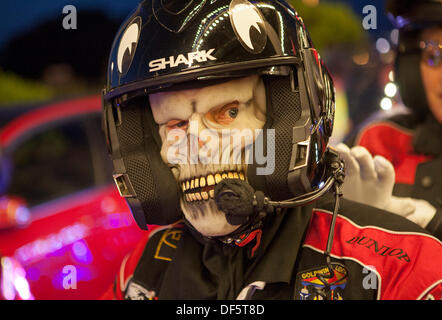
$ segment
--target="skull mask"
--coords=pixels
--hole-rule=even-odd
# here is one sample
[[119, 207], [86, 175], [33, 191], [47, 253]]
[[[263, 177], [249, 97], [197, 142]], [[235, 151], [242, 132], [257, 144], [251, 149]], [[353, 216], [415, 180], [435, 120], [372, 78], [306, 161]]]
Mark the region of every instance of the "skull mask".
[[170, 167], [175, 178], [183, 191], [180, 202], [185, 217], [199, 233], [205, 236], [223, 236], [235, 231], [240, 226], [229, 224], [226, 219], [225, 213], [219, 210], [214, 200], [214, 186], [223, 179], [228, 178], [246, 179], [245, 175], [247, 163], [246, 150], [254, 143], [257, 130], [263, 129], [266, 118], [266, 96], [263, 80], [257, 75], [236, 79], [218, 84], [192, 89], [162, 92], [150, 94], [149, 98], [154, 120], [159, 126], [159, 133], [162, 141], [161, 156], [164, 162]]

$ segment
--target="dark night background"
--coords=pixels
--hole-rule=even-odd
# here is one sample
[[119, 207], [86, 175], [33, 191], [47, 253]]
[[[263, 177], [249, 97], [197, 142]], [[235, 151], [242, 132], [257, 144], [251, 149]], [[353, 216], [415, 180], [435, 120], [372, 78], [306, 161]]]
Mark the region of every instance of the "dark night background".
[[[140, 2], [137, 0], [74, 0], [69, 1], [63, 0], [39, 0], [35, 1], [21, 0], [6, 0], [0, 2], [0, 20], [2, 24], [0, 31], [0, 47], [4, 46], [7, 41], [20, 34], [27, 31], [31, 28], [45, 20], [58, 17], [62, 19], [62, 10], [65, 5], [75, 5], [79, 11], [94, 11], [101, 12], [109, 18], [118, 21], [125, 17]], [[387, 29], [391, 29], [392, 27], [388, 20], [383, 14], [384, 0], [370, 0], [366, 1], [356, 0], [330, 0], [327, 2], [339, 2], [347, 4], [358, 14], [362, 16], [362, 8], [366, 5], [374, 5], [378, 10], [378, 30], [373, 33], [380, 34]]]
[[[104, 72], [109, 51], [114, 37], [119, 26], [127, 15], [137, 6], [139, 0], [69, 0], [40, 0], [36, 1], [22, 0], [0, 1], [0, 84], [4, 89], [0, 88], [0, 105], [44, 100], [48, 98], [61, 99], [80, 95], [98, 93], [104, 84]], [[344, 19], [334, 19], [335, 12], [327, 13], [333, 6], [344, 5], [348, 7], [345, 15], [351, 23], [347, 29], [353, 29], [361, 34], [363, 39], [355, 40], [332, 50], [320, 50], [334, 76], [341, 83], [346, 94], [346, 106], [351, 128], [355, 126], [370, 114], [379, 110], [385, 84], [381, 79], [392, 62], [392, 51], [386, 62], [381, 62], [382, 55], [374, 49], [377, 39], [381, 37], [389, 39], [393, 27], [384, 13], [384, 0], [361, 1], [357, 0], [292, 0], [291, 2], [304, 18], [311, 34], [316, 27], [316, 34], [312, 38], [321, 44], [321, 35], [328, 44], [337, 40], [325, 33], [336, 25], [342, 24]], [[377, 30], [362, 30], [363, 8], [367, 5], [375, 6], [377, 10]], [[63, 9], [65, 5], [74, 5], [77, 10], [77, 30], [66, 30], [62, 27]], [[356, 63], [358, 55], [361, 51], [365, 55], [370, 54], [370, 62]], [[306, 20], [301, 5], [311, 9]], [[341, 34], [337, 26], [335, 35]], [[9, 99], [10, 94], [14, 95]]]
[[[104, 77], [109, 53], [118, 28], [142, 0], [0, 0], [0, 292], [0, 299], [15, 299], [12, 283], [23, 299], [31, 299], [31, 293], [38, 299], [96, 299], [114, 280], [124, 256], [135, 246], [141, 233], [124, 201], [115, 189], [110, 158], [106, 150], [102, 121], [100, 93], [105, 83]], [[384, 0], [288, 0], [303, 18], [315, 45], [333, 77], [336, 90], [336, 115], [330, 144], [335, 145], [353, 133], [366, 121], [376, 116], [386, 116], [402, 107], [392, 72], [397, 32], [384, 14]], [[64, 285], [64, 270], [66, 266], [78, 268], [79, 290], [68, 290]], [[377, 26], [375, 30], [365, 30], [363, 8], [369, 4], [377, 9]], [[62, 27], [67, 14], [62, 11], [66, 5], [73, 5], [77, 12], [77, 29], [67, 30]], [[16, 258], [16, 266], [2, 273], [6, 265], [1, 258], [9, 256]], [[3, 206], [14, 202], [22, 206]], [[2, 139], [10, 141], [5, 149]], [[6, 225], [1, 218], [8, 217]], [[219, 0], [207, 0], [208, 4]], [[9, 279], [6, 287], [3, 279]]]

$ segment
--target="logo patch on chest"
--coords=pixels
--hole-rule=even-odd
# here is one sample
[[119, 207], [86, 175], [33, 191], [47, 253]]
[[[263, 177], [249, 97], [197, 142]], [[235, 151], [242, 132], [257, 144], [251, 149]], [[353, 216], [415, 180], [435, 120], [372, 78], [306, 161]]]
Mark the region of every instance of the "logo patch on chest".
[[348, 271], [343, 265], [336, 263], [332, 263], [333, 274], [330, 274], [328, 267], [324, 266], [299, 272], [296, 277], [295, 294], [294, 299], [299, 300], [343, 300], [342, 295], [347, 283]]

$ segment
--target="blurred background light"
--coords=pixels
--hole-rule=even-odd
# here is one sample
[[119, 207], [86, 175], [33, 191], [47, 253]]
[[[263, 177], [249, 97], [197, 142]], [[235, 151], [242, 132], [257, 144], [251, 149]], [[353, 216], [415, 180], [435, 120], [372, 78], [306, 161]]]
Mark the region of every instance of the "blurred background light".
[[16, 220], [19, 226], [20, 225], [26, 225], [30, 220], [30, 212], [28, 208], [24, 206], [19, 206], [16, 211]]
[[17, 276], [14, 281], [14, 285], [18, 293], [22, 300], [30, 300], [31, 298], [31, 294], [29, 284], [24, 275], [20, 275], [22, 276]]
[[353, 62], [358, 65], [362, 66], [368, 64], [368, 63], [370, 59], [370, 55], [368, 52], [364, 52], [362, 53], [353, 55], [352, 58]]
[[389, 52], [391, 48], [390, 44], [388, 40], [384, 38], [379, 38], [376, 42], [376, 49], [381, 53], [385, 54]]
[[303, 3], [309, 6], [313, 7], [319, 5], [320, 0], [303, 0]]
[[395, 28], [395, 29], [392, 30], [390, 34], [390, 38], [393, 44], [396, 45], [398, 44], [399, 36], [399, 30]]
[[395, 71], [391, 70], [388, 75], [389, 80], [393, 82], [395, 78], [394, 76], [394, 72]]
[[396, 84], [392, 82], [389, 82], [385, 87], [384, 92], [386, 96], [391, 98], [395, 96], [396, 96], [398, 89]]
[[385, 97], [381, 100], [380, 105], [381, 109], [387, 111], [391, 110], [393, 105], [391, 98]]
[[76, 261], [89, 264], [90, 263], [91, 263], [93, 258], [91, 252], [88, 247], [85, 241], [84, 240], [81, 240], [74, 242], [72, 246], [72, 250], [74, 257]]

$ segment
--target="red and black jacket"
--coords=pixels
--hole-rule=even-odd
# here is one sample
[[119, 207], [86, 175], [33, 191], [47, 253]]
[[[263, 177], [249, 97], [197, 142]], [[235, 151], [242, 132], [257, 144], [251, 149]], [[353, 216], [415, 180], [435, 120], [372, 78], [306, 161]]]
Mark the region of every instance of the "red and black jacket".
[[435, 206], [438, 212], [426, 228], [430, 232], [442, 240], [442, 126], [430, 114], [425, 121], [418, 122], [413, 114], [400, 114], [385, 120], [374, 122], [364, 127], [353, 140], [346, 143], [350, 145], [359, 145], [365, 147], [373, 156], [380, 155], [392, 162], [396, 175], [396, 183], [392, 193], [397, 196], [423, 199]]
[[216, 240], [203, 240], [195, 238], [183, 224], [156, 229], [124, 262], [112, 288], [104, 295], [102, 299], [228, 299], [289, 299], [304, 300], [327, 299], [370, 299], [442, 299], [442, 243], [415, 224], [397, 215], [342, 199], [335, 227], [331, 257], [333, 272], [329, 274], [324, 253], [328, 237], [334, 201], [327, 197], [311, 206], [291, 209], [269, 217], [265, 222], [256, 255], [249, 256], [249, 249], [256, 246], [256, 240], [243, 247], [224, 244]]

